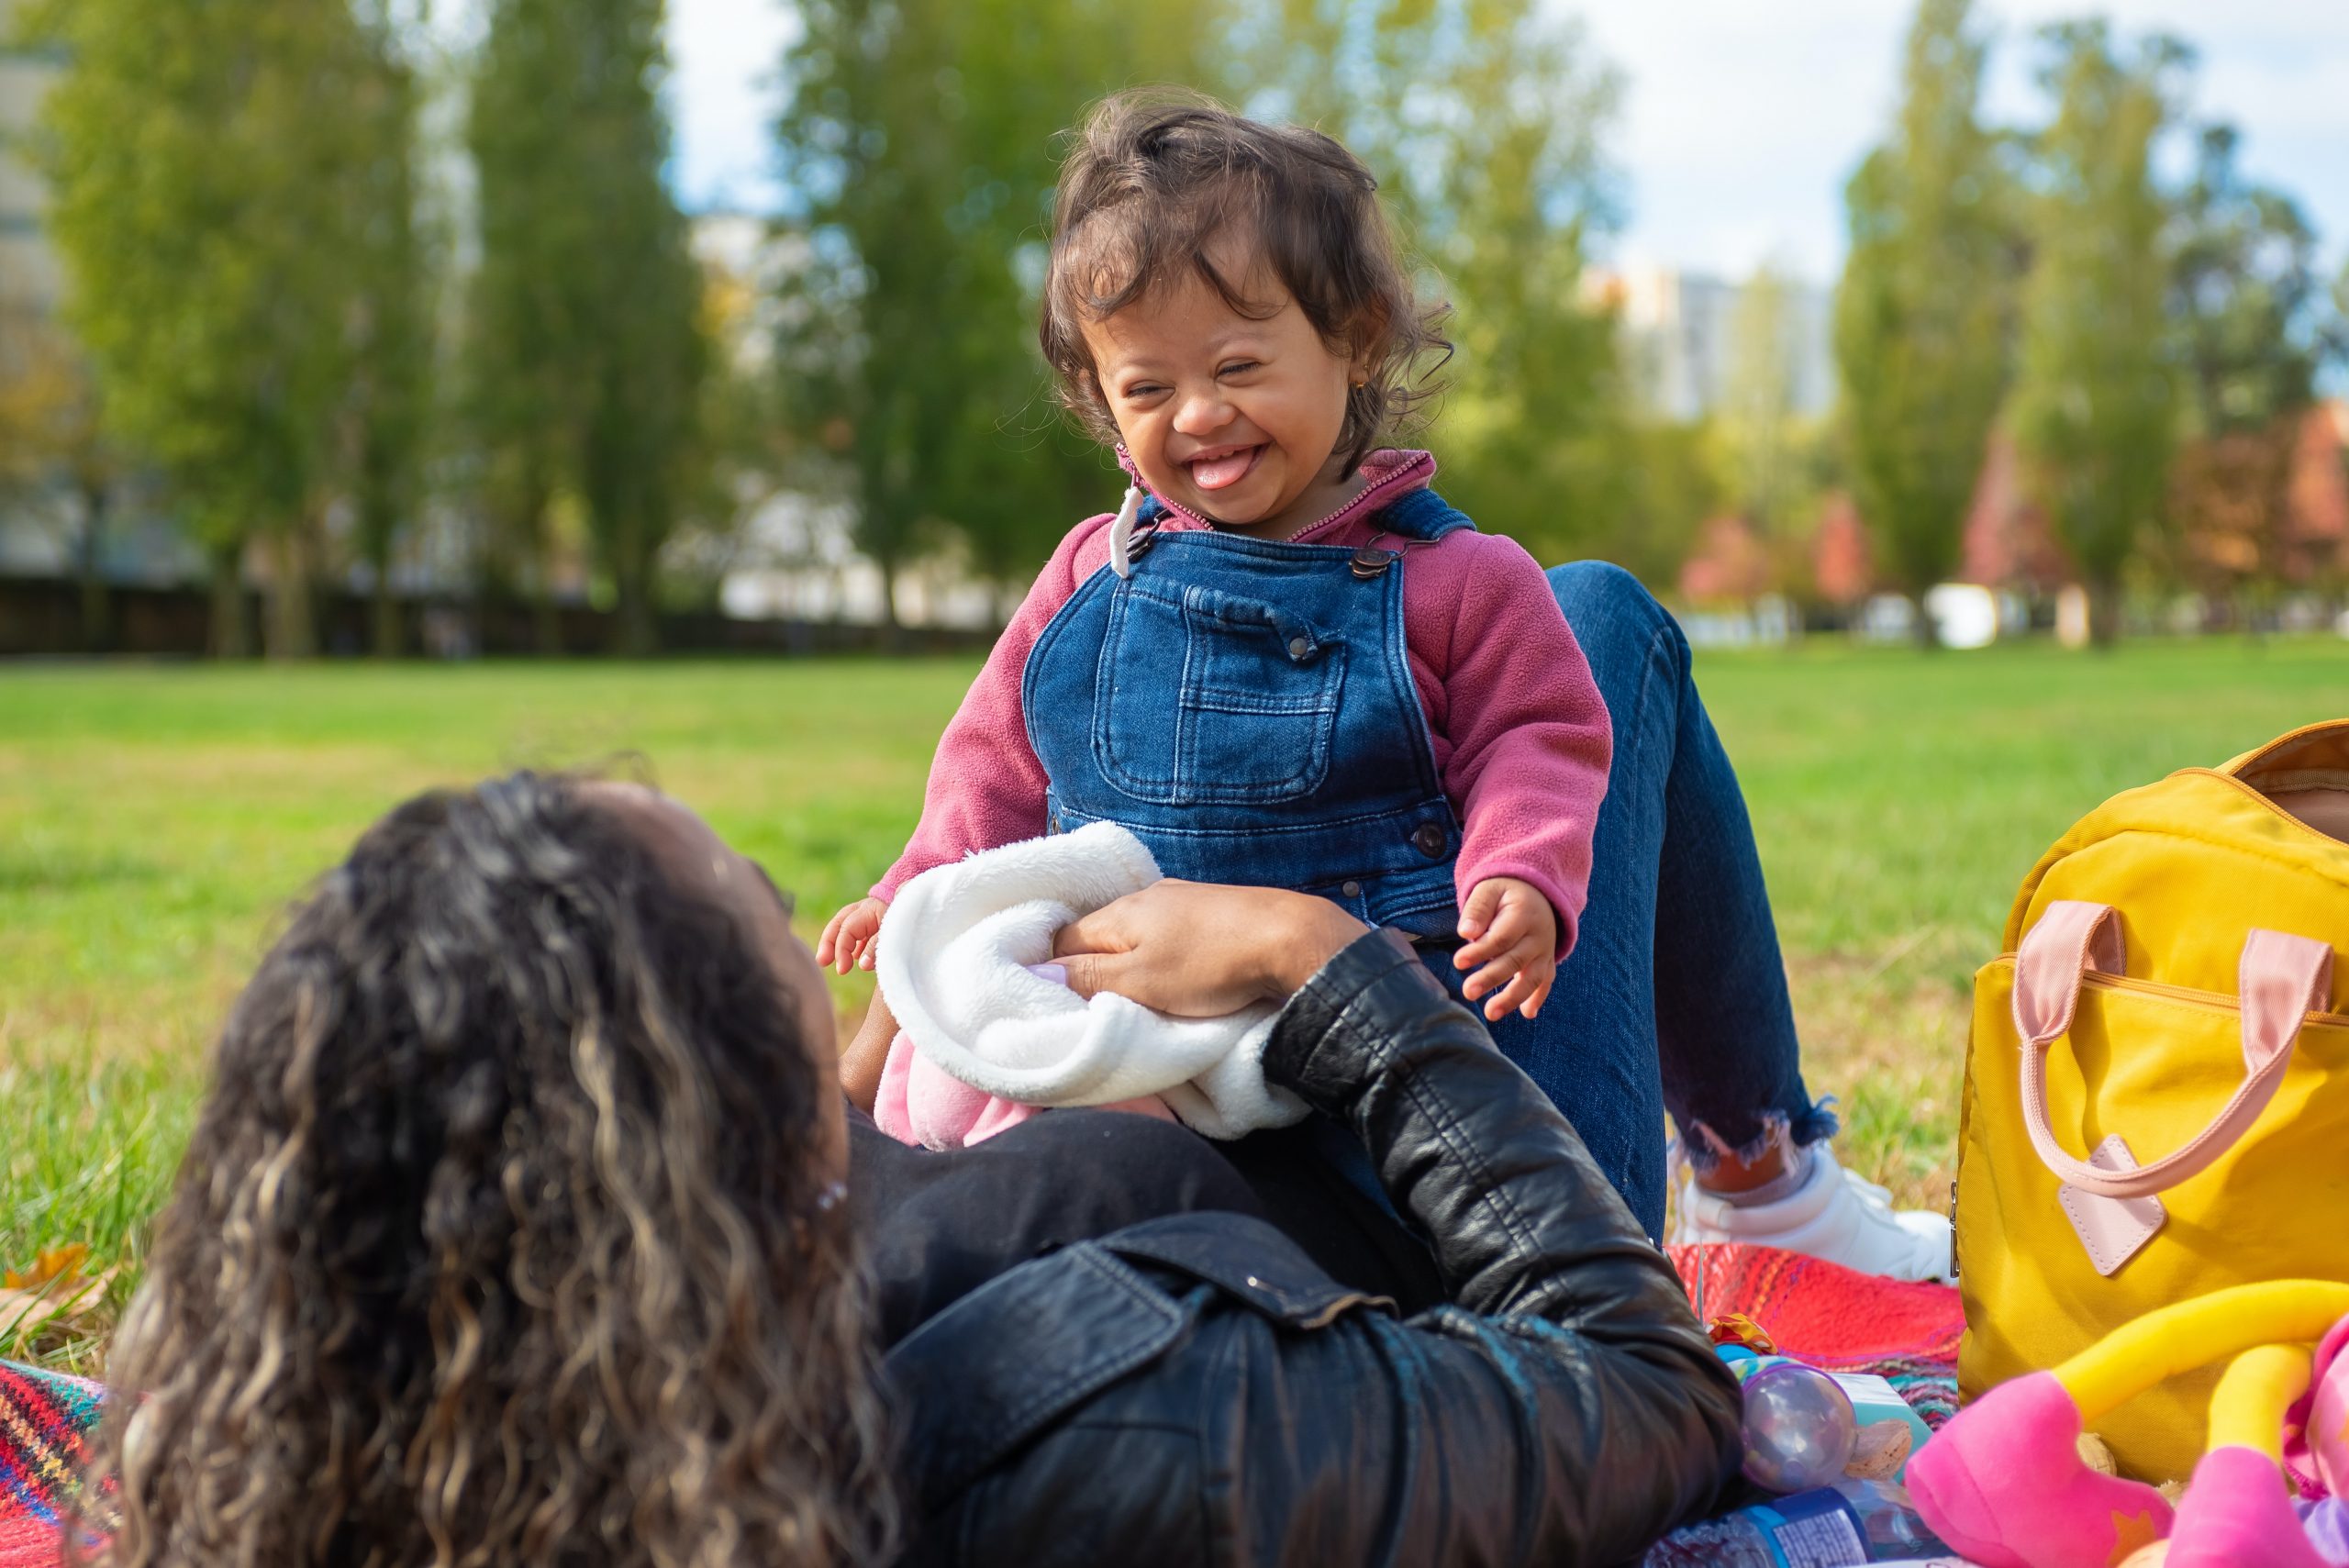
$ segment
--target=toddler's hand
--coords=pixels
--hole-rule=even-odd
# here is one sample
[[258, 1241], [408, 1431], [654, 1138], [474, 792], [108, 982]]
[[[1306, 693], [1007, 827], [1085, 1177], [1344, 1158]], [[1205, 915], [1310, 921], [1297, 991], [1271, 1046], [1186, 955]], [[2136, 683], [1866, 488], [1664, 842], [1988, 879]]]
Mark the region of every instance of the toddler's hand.
[[1464, 994], [1472, 1002], [1500, 988], [1481, 1008], [1487, 1021], [1497, 1021], [1514, 1008], [1529, 1020], [1537, 1016], [1552, 987], [1556, 973], [1557, 917], [1546, 896], [1530, 884], [1515, 878], [1495, 877], [1475, 885], [1463, 907], [1457, 931], [1466, 943], [1454, 955], [1455, 969], [1476, 969], [1464, 984]]
[[819, 967], [833, 967], [839, 974], [846, 974], [852, 967], [871, 972], [874, 965], [875, 941], [887, 905], [884, 900], [870, 896], [840, 909], [826, 924], [814, 953]]

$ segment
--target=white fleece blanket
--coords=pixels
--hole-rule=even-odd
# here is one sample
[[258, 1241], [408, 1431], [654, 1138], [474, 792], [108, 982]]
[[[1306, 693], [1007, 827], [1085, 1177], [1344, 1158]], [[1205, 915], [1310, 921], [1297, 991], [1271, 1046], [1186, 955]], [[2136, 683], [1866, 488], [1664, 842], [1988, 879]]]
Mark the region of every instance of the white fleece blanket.
[[1077, 830], [985, 851], [914, 878], [901, 889], [884, 919], [875, 964], [881, 990], [917, 1052], [945, 1073], [988, 1095], [1035, 1106], [1097, 1106], [1157, 1095], [1192, 1129], [1217, 1140], [1295, 1123], [1307, 1113], [1302, 1101], [1264, 1081], [1261, 1056], [1277, 1008], [1264, 1005], [1208, 1020], [1172, 1018], [1113, 994], [1085, 998], [1029, 967], [1052, 963], [1053, 936], [1073, 920], [1161, 879], [1155, 862], [1138, 838], [1112, 823], [1094, 823]]

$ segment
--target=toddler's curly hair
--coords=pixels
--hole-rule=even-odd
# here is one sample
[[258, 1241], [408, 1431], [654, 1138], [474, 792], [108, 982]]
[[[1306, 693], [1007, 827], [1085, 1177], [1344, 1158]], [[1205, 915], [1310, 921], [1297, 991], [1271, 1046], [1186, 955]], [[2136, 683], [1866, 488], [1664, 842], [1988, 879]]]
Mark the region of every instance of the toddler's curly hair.
[[1039, 339], [1065, 405], [1105, 443], [1119, 439], [1082, 329], [1190, 273], [1199, 277], [1237, 312], [1259, 319], [1277, 313], [1282, 302], [1249, 295], [1250, 277], [1228, 277], [1208, 257], [1209, 243], [1232, 232], [1252, 237], [1258, 263], [1294, 298], [1331, 351], [1364, 361], [1368, 379], [1351, 390], [1338, 444], [1349, 472], [1403, 427], [1437, 390], [1431, 373], [1453, 350], [1442, 328], [1446, 308], [1419, 300], [1366, 166], [1337, 141], [1311, 128], [1252, 121], [1199, 95], [1168, 88], [1123, 92], [1101, 101], [1074, 132], [1059, 180]]

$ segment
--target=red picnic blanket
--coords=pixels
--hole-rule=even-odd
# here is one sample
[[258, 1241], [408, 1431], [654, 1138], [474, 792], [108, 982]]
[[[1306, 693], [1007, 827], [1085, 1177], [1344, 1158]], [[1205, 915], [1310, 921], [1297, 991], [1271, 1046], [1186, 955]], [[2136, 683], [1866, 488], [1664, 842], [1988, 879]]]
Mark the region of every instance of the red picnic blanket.
[[[1734, 1311], [1752, 1318], [1771, 1333], [1783, 1351], [1831, 1370], [1874, 1373], [1886, 1377], [1936, 1428], [1955, 1410], [1954, 1364], [1963, 1321], [1956, 1290], [1943, 1285], [1898, 1284], [1793, 1253], [1744, 1246], [1711, 1245], [1668, 1250], [1702, 1317]], [[60, 1518], [85, 1458], [85, 1443], [102, 1407], [99, 1385], [0, 1362], [0, 1568], [56, 1568]]]
[[1859, 1273], [1838, 1264], [1776, 1249], [1724, 1244], [1666, 1249], [1703, 1319], [1731, 1312], [1750, 1318], [1770, 1333], [1782, 1352], [1831, 1371], [1883, 1375], [1931, 1427], [1939, 1429], [1956, 1410], [1955, 1364], [1965, 1322], [1957, 1289], [1939, 1284], [1898, 1282]]

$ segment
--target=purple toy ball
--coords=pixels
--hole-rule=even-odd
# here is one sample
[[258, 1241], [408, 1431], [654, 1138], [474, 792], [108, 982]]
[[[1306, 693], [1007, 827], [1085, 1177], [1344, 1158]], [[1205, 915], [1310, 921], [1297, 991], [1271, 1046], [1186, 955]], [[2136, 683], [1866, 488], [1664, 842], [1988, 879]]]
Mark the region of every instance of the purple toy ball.
[[1764, 1367], [1743, 1382], [1743, 1474], [1754, 1484], [1775, 1493], [1787, 1494], [1824, 1486], [1842, 1477], [1854, 1452], [1857, 1432], [1855, 1414], [1848, 1395], [1826, 1373], [1799, 1362], [1787, 1362]]

